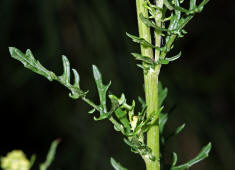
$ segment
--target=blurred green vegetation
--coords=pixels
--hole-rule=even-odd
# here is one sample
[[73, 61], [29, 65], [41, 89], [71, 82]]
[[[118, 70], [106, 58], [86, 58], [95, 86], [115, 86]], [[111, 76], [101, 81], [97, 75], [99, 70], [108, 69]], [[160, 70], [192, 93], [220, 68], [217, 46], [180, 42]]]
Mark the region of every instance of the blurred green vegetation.
[[[87, 114], [89, 107], [80, 101], [75, 101], [69, 98], [65, 89], [58, 84], [49, 82], [44, 78], [31, 72], [9, 56], [8, 47], [14, 46], [24, 51], [29, 47], [44, 66], [58, 73], [62, 73], [61, 54], [67, 55], [74, 68], [78, 69], [81, 77], [81, 87], [90, 90], [89, 96], [97, 101], [97, 94], [91, 71], [91, 65], [96, 64], [101, 70], [105, 82], [112, 81], [111, 92], [120, 95], [122, 91], [131, 100], [143, 95], [143, 83], [141, 70], [135, 67], [135, 62], [129, 53], [140, 49], [125, 36], [126, 31], [137, 35], [137, 26], [135, 8], [135, 1], [128, 0], [22, 0], [0, 0], [0, 50], [1, 58], [0, 69], [1, 75], [0, 80], [1, 94], [0, 98], [1, 108], [1, 136], [0, 155], [4, 155], [12, 149], [21, 149], [25, 151], [28, 157], [35, 153], [39, 157], [36, 163], [44, 161], [50, 142], [59, 137], [62, 141], [59, 147], [55, 161], [51, 169], [70, 170], [104, 170], [112, 169], [108, 159], [112, 156], [128, 168], [138, 170], [144, 169], [144, 164], [140, 157], [130, 152], [128, 147], [123, 143], [120, 135], [114, 131], [109, 121], [94, 122], [92, 117]], [[176, 150], [182, 160], [187, 160], [194, 156], [204, 144], [211, 140], [213, 149], [210, 157], [191, 170], [232, 170], [235, 157], [235, 105], [234, 47], [235, 13], [234, 9], [235, 1], [229, 1], [211, 1], [203, 12], [194, 19], [187, 27], [188, 33], [183, 40], [177, 41], [176, 49], [182, 49], [183, 57], [175, 62], [162, 68], [160, 79], [164, 86], [168, 87], [169, 93], [166, 103], [166, 109], [175, 108], [172, 113], [167, 127], [168, 131], [185, 122], [187, 126], [181, 135], [168, 143], [167, 148], [168, 157], [165, 161], [170, 161], [170, 153]]]

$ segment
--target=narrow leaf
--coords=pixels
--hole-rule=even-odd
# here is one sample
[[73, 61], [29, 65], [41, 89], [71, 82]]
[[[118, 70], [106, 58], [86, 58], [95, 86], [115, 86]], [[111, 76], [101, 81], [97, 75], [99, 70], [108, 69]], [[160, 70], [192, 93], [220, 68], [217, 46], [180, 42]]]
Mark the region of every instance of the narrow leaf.
[[158, 107], [159, 109], [162, 105], [162, 104], [166, 98], [168, 93], [168, 89], [167, 88], [163, 88], [162, 85], [162, 84], [160, 81], [158, 84]]
[[53, 141], [50, 147], [49, 151], [47, 155], [46, 161], [44, 163], [40, 164], [40, 170], [47, 170], [48, 168], [51, 164], [55, 157], [57, 147], [60, 141], [61, 140], [56, 139], [58, 140]]
[[178, 160], [177, 154], [174, 152], [173, 151], [173, 155], [172, 158], [173, 156], [172, 162], [172, 166], [170, 167], [174, 167], [176, 164]]
[[170, 139], [172, 137], [177, 135], [184, 129], [185, 125], [186, 124], [184, 124], [180, 125], [179, 127], [177, 127], [175, 131], [174, 131], [166, 137], [166, 141]]
[[125, 168], [118, 162], [117, 162], [111, 157], [111, 158], [110, 160], [111, 164], [115, 170], [127, 170], [127, 168]]
[[152, 58], [145, 56], [140, 55], [142, 54], [135, 53], [131, 53], [131, 55], [135, 57], [136, 60], [143, 61], [145, 63], [153, 65], [154, 64], [153, 59], [150, 59]]
[[62, 57], [63, 65], [64, 72], [63, 73], [60, 77], [59, 75], [59, 78], [64, 84], [69, 85], [70, 83], [70, 63], [67, 57], [63, 55]]
[[79, 88], [80, 88], [79, 82], [80, 84], [80, 78], [78, 72], [74, 69], [72, 69], [74, 76], [74, 82], [73, 86]]
[[176, 60], [181, 57], [181, 52], [178, 52], [180, 53], [175, 56], [168, 58], [159, 58], [159, 60], [154, 63], [158, 64], [170, 64], [168, 63]]
[[153, 45], [147, 41], [143, 38], [142, 38], [129, 34], [130, 33], [126, 33], [127, 36], [133, 40], [133, 42], [139, 43], [140, 44], [146, 47], [154, 48], [161, 51], [166, 50], [163, 48], [161, 48]]
[[171, 170], [186, 170], [193, 166], [195, 164], [203, 160], [208, 157], [210, 151], [212, 147], [211, 143], [207, 144], [209, 145], [204, 146], [198, 155], [194, 158], [188, 162], [184, 164], [174, 167], [171, 168]]
[[165, 125], [168, 119], [168, 114], [164, 113], [160, 113], [159, 116], [159, 128], [160, 134], [162, 134], [164, 130]]

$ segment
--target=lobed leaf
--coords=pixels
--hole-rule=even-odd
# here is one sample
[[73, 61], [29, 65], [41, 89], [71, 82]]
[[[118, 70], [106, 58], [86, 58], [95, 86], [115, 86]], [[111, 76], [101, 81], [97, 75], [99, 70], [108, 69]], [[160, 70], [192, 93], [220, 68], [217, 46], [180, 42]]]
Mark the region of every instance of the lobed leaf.
[[40, 64], [40, 62], [35, 59], [30, 49], [27, 49], [26, 53], [25, 54], [23, 53], [18, 49], [14, 47], [9, 47], [9, 51], [11, 55], [11, 57], [21, 62], [24, 66], [25, 67], [31, 70], [36, 73], [41, 75], [45, 77], [50, 81], [52, 81], [56, 79], [56, 75], [52, 72], [48, 70]]
[[99, 118], [95, 118], [95, 120], [101, 120], [107, 118], [109, 115], [108, 111], [107, 113], [106, 100], [106, 95], [107, 91], [111, 84], [111, 82], [110, 82], [106, 85], [103, 84], [102, 80], [102, 76], [100, 72], [96, 66], [94, 65], [92, 66], [93, 70], [93, 74], [96, 84], [99, 95], [100, 103], [100, 116]]

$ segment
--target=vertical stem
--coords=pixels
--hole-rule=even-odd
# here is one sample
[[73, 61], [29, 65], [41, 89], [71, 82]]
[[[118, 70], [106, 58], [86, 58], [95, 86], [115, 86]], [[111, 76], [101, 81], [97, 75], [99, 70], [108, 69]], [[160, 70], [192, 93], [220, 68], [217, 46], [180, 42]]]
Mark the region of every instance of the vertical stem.
[[[160, 64], [153, 69], [150, 69], [147, 74], [146, 72], [144, 75], [145, 95], [147, 107], [147, 117], [149, 117], [152, 113], [157, 111], [158, 109], [158, 78], [160, 70]], [[155, 156], [156, 160], [154, 161], [149, 160], [145, 160], [146, 164], [146, 170], [160, 170], [160, 156], [159, 145], [160, 147], [159, 140], [159, 126], [157, 122], [156, 124], [151, 127], [147, 133], [147, 144], [152, 150], [152, 154]], [[136, 0], [137, 12], [138, 24], [139, 32], [139, 36], [151, 43], [151, 37], [150, 28], [145, 25], [141, 20], [139, 16], [141, 12], [142, 13], [144, 17], [148, 17], [148, 10], [143, 6], [144, 0]], [[143, 56], [147, 56], [151, 58], [153, 58], [153, 52], [152, 48], [146, 47], [145, 47], [141, 45], [141, 53]], [[161, 22], [162, 14], [161, 10], [157, 10], [157, 14], [155, 20], [157, 25], [161, 27]], [[155, 32], [155, 42], [156, 46], [160, 46], [161, 42], [161, 36], [160, 32]], [[163, 0], [156, 0], [156, 3], [159, 8], [162, 8], [163, 4]], [[155, 53], [155, 60], [159, 59], [160, 53], [160, 52], [156, 50]]]

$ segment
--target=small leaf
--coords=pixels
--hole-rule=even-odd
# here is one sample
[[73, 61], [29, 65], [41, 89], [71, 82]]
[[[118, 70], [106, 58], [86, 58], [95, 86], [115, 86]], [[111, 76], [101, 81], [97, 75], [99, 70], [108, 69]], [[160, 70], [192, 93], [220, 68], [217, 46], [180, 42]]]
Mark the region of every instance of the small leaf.
[[193, 166], [195, 164], [203, 160], [208, 157], [209, 153], [212, 147], [210, 142], [208, 145], [204, 146], [198, 155], [194, 158], [188, 162], [184, 164], [176, 166], [171, 168], [171, 170], [186, 170]]
[[162, 84], [159, 80], [158, 87], [158, 107], [159, 109], [162, 105], [162, 104], [166, 98], [167, 97], [168, 89], [166, 88], [163, 89]]
[[70, 83], [70, 63], [67, 57], [63, 55], [62, 57], [63, 65], [64, 72], [63, 73], [60, 77], [59, 75], [60, 82], [61, 80], [65, 85], [69, 85]]
[[151, 27], [155, 28], [156, 26], [157, 25], [153, 22], [152, 22], [148, 19], [144, 17], [142, 13], [140, 13], [139, 16], [143, 23], [149, 27]]
[[78, 87], [76, 88], [80, 88], [80, 84], [79, 86], [80, 82], [80, 78], [78, 72], [74, 69], [72, 69], [72, 70], [74, 74], [74, 82], [73, 86]]
[[127, 112], [122, 110], [123, 109], [119, 108], [117, 110], [116, 108], [115, 114], [116, 116], [127, 130], [129, 133], [130, 129], [130, 125], [129, 121], [127, 117]]
[[181, 52], [178, 52], [180, 53], [175, 56], [168, 58], [159, 58], [159, 60], [155, 63], [158, 64], [169, 64], [169, 62], [174, 61], [177, 59], [181, 57]]
[[158, 31], [162, 31], [171, 33], [171, 31], [167, 29], [157, 26], [154, 22], [152, 22], [147, 18], [144, 17], [142, 13], [141, 12], [139, 16], [143, 23], [149, 27], [151, 27], [157, 30]]
[[140, 44], [146, 47], [154, 48], [161, 51], [165, 50], [165, 48], [161, 48], [153, 45], [147, 41], [143, 38], [142, 38], [129, 34], [130, 33], [126, 33], [127, 36], [133, 40], [133, 42], [139, 43]]
[[172, 162], [172, 166], [170, 167], [174, 167], [176, 164], [178, 160], [177, 154], [174, 152], [173, 151], [173, 155], [172, 158], [173, 156]]
[[160, 113], [159, 116], [159, 128], [160, 134], [162, 134], [166, 123], [168, 119], [168, 114], [164, 113]]
[[180, 125], [180, 126], [176, 128], [176, 130], [166, 137], [166, 141], [170, 139], [168, 138], [170, 138], [177, 135], [184, 129], [185, 125], [186, 124], [184, 124]]
[[111, 164], [115, 170], [127, 170], [127, 168], [124, 168], [121, 164], [117, 162], [112, 158], [110, 160]]
[[89, 114], [93, 114], [96, 110], [94, 107], [92, 110], [88, 111]]
[[111, 84], [111, 83], [110, 81], [108, 85], [104, 85], [102, 81], [102, 76], [100, 72], [96, 66], [94, 65], [92, 66], [93, 70], [93, 74], [96, 84], [99, 95], [100, 103], [100, 107], [101, 105], [99, 112], [100, 110], [100, 116], [99, 118], [95, 118], [95, 120], [101, 120], [106, 118], [110, 115], [107, 113], [106, 100], [106, 95], [107, 91]]
[[150, 59], [152, 58], [145, 56], [140, 55], [142, 54], [135, 53], [131, 53], [131, 55], [135, 57], [136, 60], [143, 61], [145, 63], [149, 64], [154, 65], [153, 59]]
[[58, 138], [57, 140], [53, 141], [50, 147], [49, 151], [47, 155], [46, 161], [44, 163], [40, 164], [40, 170], [47, 170], [48, 168], [51, 164], [55, 157], [57, 147], [60, 141]]
[[131, 150], [132, 152], [140, 154], [140, 155], [145, 157], [146, 159], [146, 156], [149, 160], [154, 161], [155, 161], [156, 158], [155, 157], [152, 153], [152, 149], [147, 146], [147, 145], [140, 141], [139, 141], [137, 137], [133, 137], [128, 139], [124, 138], [124, 142], [131, 147]]

